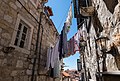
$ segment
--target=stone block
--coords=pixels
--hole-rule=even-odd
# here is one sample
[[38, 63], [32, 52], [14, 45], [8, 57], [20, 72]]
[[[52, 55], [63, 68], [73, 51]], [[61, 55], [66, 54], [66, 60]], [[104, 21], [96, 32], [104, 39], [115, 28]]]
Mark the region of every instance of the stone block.
[[4, 46], [8, 46], [8, 45], [10, 41], [3, 39], [1, 39], [0, 42], [0, 44]]
[[23, 61], [22, 60], [18, 60], [16, 66], [18, 68], [22, 68], [23, 66]]
[[30, 69], [26, 70], [26, 74], [28, 75], [32, 75], [32, 70], [28, 70]]
[[8, 39], [11, 39], [11, 37], [9, 33], [2, 33], [2, 38], [10, 40]]
[[9, 75], [13, 76], [17, 76], [18, 74], [18, 72], [16, 71], [11, 71], [13, 72]]
[[1, 10], [5, 12], [11, 11], [9, 9], [9, 5], [4, 2], [6, 0], [4, 0], [0, 6], [1, 6], [0, 9]]
[[19, 79], [19, 81], [24, 81], [24, 76], [20, 76]]
[[2, 64], [2, 60], [0, 58], [0, 67]]
[[0, 57], [4, 57], [6, 55], [2, 52], [0, 52]]
[[8, 15], [4, 15], [4, 20], [5, 20], [10, 23], [14, 22], [13, 21], [13, 18], [12, 17]]
[[27, 62], [29, 61], [25, 62], [23, 66], [24, 68], [28, 69], [29, 63]]
[[5, 3], [6, 1], [6, 3], [10, 1], [8, 0], [4, 0]]
[[27, 0], [23, 0], [27, 3], [29, 1]]
[[0, 34], [2, 32], [2, 28], [0, 28]]
[[2, 62], [1, 66], [3, 66], [7, 65], [7, 59], [4, 59]]
[[0, 5], [2, 2], [2, 0], [0, 0]]
[[37, 33], [37, 29], [35, 27], [34, 29], [34, 33], [36, 34]]
[[34, 39], [32, 39], [33, 46], [34, 45], [36, 44], [36, 40]]
[[22, 6], [18, 1], [14, 2], [16, 3], [17, 7], [21, 8]]
[[30, 64], [29, 67], [29, 69], [32, 69], [33, 68], [33, 64]]
[[13, 81], [19, 81], [19, 77], [15, 77], [14, 76]]
[[13, 9], [17, 10], [17, 6], [12, 2], [9, 3], [9, 4]]
[[1, 45], [5, 45], [5, 40], [3, 39], [1, 39], [0, 42]]
[[25, 70], [20, 70], [19, 73], [20, 76], [25, 76]]
[[4, 11], [0, 10], [0, 18], [3, 19], [4, 13]]
[[28, 76], [24, 76], [24, 81], [29, 81], [29, 77]]

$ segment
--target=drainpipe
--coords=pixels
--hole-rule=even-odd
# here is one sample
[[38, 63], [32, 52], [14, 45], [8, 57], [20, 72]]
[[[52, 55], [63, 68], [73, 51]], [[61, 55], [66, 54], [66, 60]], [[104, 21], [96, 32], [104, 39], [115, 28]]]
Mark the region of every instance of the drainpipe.
[[[31, 76], [31, 81], [35, 81], [37, 79], [34, 76], [35, 75], [35, 67], [36, 67], [37, 54], [38, 54], [38, 45], [39, 45], [39, 39], [42, 39], [42, 36], [41, 36], [41, 38], [39, 38], [39, 35], [40, 35], [40, 27], [42, 27], [42, 31], [43, 31], [43, 27], [41, 25], [42, 12], [40, 13], [40, 18], [39, 18], [39, 21], [25, 8], [25, 6], [22, 4], [20, 0], [17, 0], [22, 6], [25, 9], [29, 15], [31, 15], [39, 25], [38, 25], [38, 31], [37, 32], [36, 48], [35, 48], [35, 54], [34, 54], [35, 55], [34, 62], [33, 61], [32, 76]], [[41, 50], [41, 43], [43, 43], [41, 42], [42, 40], [40, 41], [40, 50]], [[43, 33], [43, 32], [42, 32]], [[41, 34], [42, 35], [42, 34]]]
[[43, 26], [41, 26], [42, 28], [41, 36], [40, 41], [39, 47], [40, 45], [40, 47], [38, 59], [38, 71], [37, 72], [39, 76], [40, 74], [39, 75], [40, 67], [40, 62], [41, 54], [42, 44], [42, 40], [44, 29], [43, 31]]
[[[43, 31], [43, 27], [41, 25], [42, 11], [40, 14], [38, 29], [37, 34], [37, 39], [36, 43], [35, 54], [34, 53], [35, 56], [33, 64], [32, 73], [31, 81], [35, 81], [35, 75], [34, 77], [35, 73], [35, 70], [37, 58], [38, 53], [39, 41], [40, 37], [39, 39], [40, 33], [40, 28], [41, 26]], [[42, 39], [42, 36], [41, 37]], [[41, 50], [41, 49], [40, 48], [40, 50]]]

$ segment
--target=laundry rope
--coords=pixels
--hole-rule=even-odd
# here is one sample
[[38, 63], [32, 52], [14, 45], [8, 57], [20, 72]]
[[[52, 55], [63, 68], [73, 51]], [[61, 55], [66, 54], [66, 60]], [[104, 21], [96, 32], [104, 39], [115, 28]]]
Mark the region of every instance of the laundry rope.
[[62, 19], [57, 29], [59, 30], [59, 28], [60, 28], [62, 24], [64, 19], [68, 17], [67, 16], [70, 6], [69, 6], [67, 10]]

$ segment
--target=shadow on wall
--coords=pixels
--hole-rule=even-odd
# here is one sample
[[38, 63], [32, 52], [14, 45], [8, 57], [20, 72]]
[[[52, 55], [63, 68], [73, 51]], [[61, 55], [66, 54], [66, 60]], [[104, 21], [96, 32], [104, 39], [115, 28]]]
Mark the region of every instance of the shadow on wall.
[[99, 37], [100, 32], [104, 31], [103, 30], [103, 28], [100, 21], [98, 17], [98, 15], [97, 11], [95, 11], [94, 16], [92, 18], [93, 25], [95, 29], [95, 31], [98, 37]]
[[118, 70], [120, 70], [120, 54], [119, 54], [115, 56], [115, 60]]
[[103, 0], [105, 3], [108, 9], [112, 14], [114, 11], [115, 6], [118, 4], [118, 0]]
[[118, 70], [120, 70], [120, 55], [117, 47], [115, 46], [116, 51], [115, 49], [114, 52], [115, 53], [117, 54], [113, 57], [115, 57], [115, 60]]

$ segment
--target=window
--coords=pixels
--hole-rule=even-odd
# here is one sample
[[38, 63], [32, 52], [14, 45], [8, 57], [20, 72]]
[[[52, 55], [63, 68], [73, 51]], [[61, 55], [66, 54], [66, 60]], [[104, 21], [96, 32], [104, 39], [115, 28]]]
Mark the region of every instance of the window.
[[18, 19], [17, 17], [15, 28], [13, 33], [12, 38], [10, 45], [10, 46], [15, 47], [16, 50], [21, 52], [21, 51], [25, 53], [30, 53], [30, 50], [29, 52], [30, 48], [32, 39], [33, 30], [34, 26], [32, 24], [31, 26], [31, 22], [30, 24], [27, 19], [24, 18], [26, 17], [24, 17], [19, 14], [18, 15]]
[[27, 35], [26, 37], [28, 30], [28, 26], [22, 21], [20, 21], [17, 32], [16, 37], [14, 44], [15, 45], [20, 47], [23, 48], [25, 47], [26, 39], [27, 41]]

